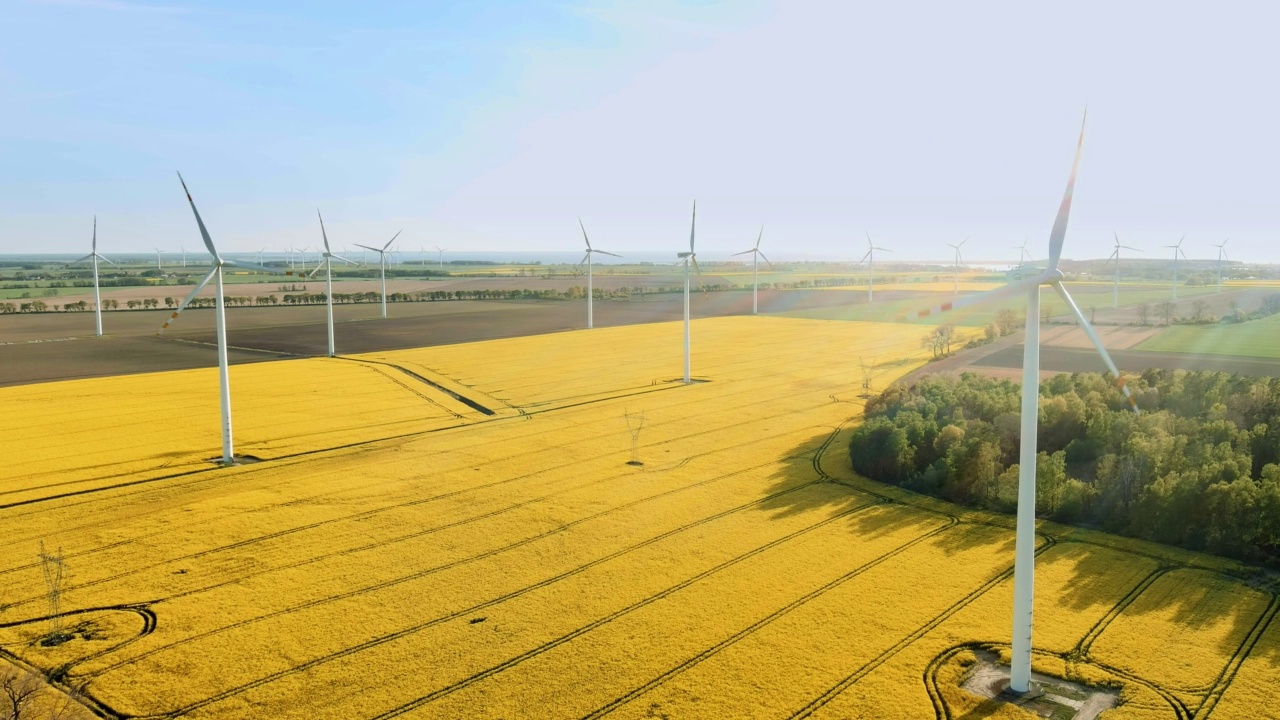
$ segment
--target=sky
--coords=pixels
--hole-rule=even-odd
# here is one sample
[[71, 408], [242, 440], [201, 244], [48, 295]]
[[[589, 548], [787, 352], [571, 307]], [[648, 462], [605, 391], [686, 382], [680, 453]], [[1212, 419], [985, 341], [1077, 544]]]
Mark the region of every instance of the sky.
[[1279, 103], [1273, 80], [1280, 49], [1273, 37], [1280, 8], [1269, 3], [1095, 2], [673, 2], [665, 0], [610, 2], [185, 2], [181, 0], [0, 0], [0, 253], [86, 252], [93, 215], [103, 253], [199, 248], [201, 241], [174, 171], [182, 172], [220, 251], [241, 252], [318, 244], [320, 208], [334, 247], [381, 243], [403, 228], [399, 246], [497, 251], [571, 250], [580, 246], [579, 215], [597, 246], [614, 252], [680, 250], [687, 242], [692, 201], [698, 201], [698, 251], [712, 255], [749, 248], [763, 224], [763, 248], [774, 257], [861, 258], [869, 235], [896, 260], [949, 259], [948, 243], [965, 242], [965, 258], [977, 261], [1016, 260], [1020, 243], [1042, 259], [1086, 106], [1085, 145], [1064, 256], [1079, 259], [1109, 256], [1114, 236], [1158, 258], [1183, 234], [1189, 258], [1214, 258], [1223, 240], [1232, 260], [1280, 263]]

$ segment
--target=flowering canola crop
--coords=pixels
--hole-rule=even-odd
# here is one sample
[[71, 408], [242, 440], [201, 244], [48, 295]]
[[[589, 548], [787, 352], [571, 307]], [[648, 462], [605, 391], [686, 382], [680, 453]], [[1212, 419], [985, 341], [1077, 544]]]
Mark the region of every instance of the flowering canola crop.
[[[218, 469], [206, 461], [218, 453], [216, 373], [200, 370], [0, 389], [6, 400], [22, 404], [26, 422], [5, 418], [13, 442], [0, 493], [0, 538], [0, 649], [38, 668], [59, 668], [106, 712], [141, 717], [460, 717], [959, 717], [978, 705], [951, 681], [957, 648], [1008, 646], [1014, 536], [1009, 519], [968, 511], [853, 476], [843, 450], [866, 396], [859, 359], [877, 359], [873, 392], [925, 361], [918, 326], [738, 316], [693, 322], [693, 385], [682, 384], [682, 325], [663, 323], [317, 360], [284, 361], [232, 368], [238, 450], [265, 462]], [[1266, 718], [1276, 678], [1275, 597], [1235, 579], [1231, 563], [1096, 533], [1044, 525], [1039, 534], [1035, 640], [1037, 669], [1124, 685], [1125, 703], [1104, 718], [1191, 717], [1212, 707], [1214, 718]], [[50, 610], [36, 554], [40, 542], [63, 549], [68, 575], [61, 608], [76, 637], [51, 649], [40, 645]], [[58, 436], [76, 443], [77, 452], [56, 452]]]

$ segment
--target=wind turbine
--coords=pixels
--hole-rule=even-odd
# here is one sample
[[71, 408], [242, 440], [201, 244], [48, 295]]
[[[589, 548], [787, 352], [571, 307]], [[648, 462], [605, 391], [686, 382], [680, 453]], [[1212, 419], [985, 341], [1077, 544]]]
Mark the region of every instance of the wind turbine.
[[115, 266], [117, 264], [96, 253], [96, 214], [94, 217], [91, 253], [68, 264], [68, 266], [87, 260], [92, 260], [94, 287], [95, 326], [96, 336], [101, 337], [103, 334], [101, 312], [101, 305], [99, 283], [98, 261], [101, 260]]
[[1120, 276], [1120, 249], [1126, 249], [1141, 252], [1139, 249], [1133, 247], [1121, 245], [1118, 237], [1118, 233], [1112, 232], [1115, 237], [1115, 248], [1112, 254], [1108, 259], [1115, 259], [1115, 277], [1113, 289], [1113, 308], [1118, 308], [1118, 288]]
[[684, 268], [685, 283], [684, 296], [684, 375], [683, 381], [686, 385], [691, 383], [690, 366], [691, 349], [690, 342], [690, 265], [701, 277], [701, 272], [696, 261], [696, 254], [694, 248], [696, 221], [696, 199], [693, 204], [690, 239], [690, 251], [678, 253], [678, 257]]
[[442, 256], [445, 249], [437, 245], [434, 247], [438, 254], [439, 269], [442, 270], [443, 268]]
[[968, 238], [957, 244], [946, 243], [955, 250], [955, 275], [953, 293], [953, 298], [958, 297], [958, 286], [959, 270], [961, 266], [961, 248]]
[[1025, 264], [1027, 261], [1031, 260], [1030, 254], [1027, 251], [1027, 240], [1021, 245], [1015, 247], [1020, 250], [1020, 256], [1019, 265]]
[[427, 263], [427, 252], [424, 245], [420, 245], [420, 254], [421, 258], [420, 263], [424, 268]]
[[1221, 244], [1213, 245], [1220, 250], [1219, 251], [1217, 274], [1218, 276], [1217, 280], [1218, 292], [1222, 292], [1222, 270], [1223, 260], [1228, 258], [1225, 251], [1225, 246], [1229, 240], [1229, 238]]
[[1181, 245], [1185, 238], [1185, 233], [1176, 245], [1167, 245], [1162, 247], [1174, 249], [1173, 279], [1172, 294], [1172, 299], [1177, 300], [1178, 271], [1178, 263], [1179, 255], [1186, 260], [1185, 252], [1181, 250]]
[[182, 259], [181, 261], [181, 265], [184, 269], [187, 265], [186, 260], [185, 246], [180, 246], [181, 255]]
[[867, 234], [868, 250], [858, 264], [864, 261], [868, 261], [868, 302], [871, 303], [873, 299], [873, 273], [874, 251], [878, 250], [892, 252], [891, 250], [874, 246], [871, 239], [868, 230]]
[[156, 246], [157, 264], [157, 269], [162, 272], [163, 268], [161, 262], [161, 250]]
[[586, 247], [584, 258], [579, 264], [580, 267], [584, 262], [587, 267], [587, 329], [593, 329], [593, 283], [592, 256], [595, 254], [601, 254], [616, 257], [621, 257], [620, 255], [597, 249], [592, 248], [584, 226], [580, 217], [578, 219]]
[[763, 257], [772, 269], [772, 264], [759, 248], [762, 237], [763, 228], [762, 224], [755, 246], [751, 249], [733, 254], [738, 255], [753, 254], [753, 314], [758, 314], [758, 260]]
[[161, 328], [160, 333], [164, 332], [193, 299], [207, 286], [210, 281], [216, 279], [216, 311], [215, 315], [219, 369], [222, 433], [222, 465], [234, 465], [234, 458], [227, 350], [227, 344], [222, 270], [225, 265], [272, 273], [269, 268], [222, 258], [216, 250], [180, 173], [179, 178], [194, 214], [202, 239], [212, 258], [212, 269], [196, 286], [171, 315]]
[[1025, 294], [1027, 300], [1021, 408], [1020, 458], [1016, 529], [1015, 562], [1010, 689], [1017, 693], [1027, 693], [1030, 685], [1032, 614], [1035, 548], [1035, 497], [1039, 384], [1039, 349], [1040, 289], [1047, 284], [1061, 296], [1099, 353], [1103, 362], [1127, 397], [1131, 408], [1137, 411], [1134, 399], [1098, 336], [1062, 283], [1063, 273], [1058, 267], [1065, 237], [1083, 140], [1084, 128], [1083, 122], [1068, 183], [1050, 235], [1048, 267], [1036, 276], [978, 295], [973, 295], [918, 313], [922, 317], [980, 303], [985, 303]]
[[387, 316], [386, 289], [386, 256], [388, 249], [402, 231], [398, 231], [381, 249], [360, 244], [355, 244], [359, 247], [379, 253], [381, 273], [381, 316], [384, 320]]
[[316, 209], [321, 228], [324, 248], [316, 267], [307, 277], [313, 276], [320, 270], [322, 265], [326, 271], [326, 294], [328, 357], [336, 357], [334, 326], [332, 276], [332, 261], [336, 259], [354, 265], [355, 263], [331, 252], [320, 210]]
[[259, 265], [263, 265], [263, 258], [265, 251], [265, 246], [258, 251], [258, 255]]

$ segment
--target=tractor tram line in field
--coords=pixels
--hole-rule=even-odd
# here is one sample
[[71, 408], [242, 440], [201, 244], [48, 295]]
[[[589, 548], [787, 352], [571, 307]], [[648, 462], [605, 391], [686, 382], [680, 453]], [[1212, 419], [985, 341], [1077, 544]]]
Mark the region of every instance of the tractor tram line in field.
[[[658, 332], [652, 327], [563, 336], [596, 346], [568, 353], [557, 336], [516, 345], [527, 363], [505, 364], [496, 353], [441, 346], [439, 363], [421, 364], [419, 350], [340, 357], [423, 401], [455, 423], [318, 447], [333, 431], [303, 433], [310, 447], [234, 470], [203, 468], [122, 483], [0, 505], [0, 517], [36, 526], [83, 507], [124, 514], [141, 532], [68, 553], [67, 558], [95, 558], [105, 574], [69, 586], [113, 601], [134, 592], [151, 600], [79, 607], [65, 616], [124, 611], [144, 615], [141, 631], [76, 656], [61, 668], [85, 680], [87, 705], [102, 717], [170, 718], [242, 713], [338, 677], [345, 680], [325, 711], [387, 718], [419, 713], [491, 715], [520, 697], [573, 698], [559, 710], [582, 718], [637, 717], [648, 697], [673, 703], [669, 711], [757, 706], [793, 718], [832, 715], [906, 672], [923, 683], [922, 704], [939, 720], [958, 718], [938, 674], [963, 650], [1005, 647], [971, 632], [1013, 577], [1000, 548], [1013, 523], [852, 476], [833, 452], [866, 402], [853, 367], [811, 364], [824, 351], [885, 358], [877, 386], [911, 368], [903, 339], [919, 328], [858, 338], [828, 321], [762, 319], [764, 323], [826, 325], [823, 346], [777, 339], [744, 351], [746, 320], [726, 319], [705, 326], [744, 329], [702, 343], [701, 378], [686, 392], [632, 357], [593, 379], [578, 369], [596, 348]], [[1242, 700], [1228, 692], [1238, 675], [1258, 676], [1255, 650], [1275, 644], [1280, 598], [1268, 591], [1251, 605], [1221, 604], [1242, 577], [1200, 558], [1040, 527], [1037, 558], [1057, 548], [1090, 547], [1151, 560], [1156, 566], [1127, 565], [1094, 584], [1092, 605], [1033, 653], [1044, 661], [1087, 664], [1144, 690], [1151, 713], [1158, 697], [1179, 720], [1237, 717]], [[942, 562], [961, 562], [970, 574], [946, 578], [897, 616], [873, 603], [866, 620], [841, 619], [806, 643], [827, 656], [822, 672], [770, 699], [755, 685], [741, 699], [713, 692], [697, 706], [680, 705], [716, 679], [783, 669], [796, 648], [760, 655], [876, 587], [912, 587]], [[1179, 569], [1191, 570], [1204, 608], [1230, 608], [1236, 625], [1219, 621], [1187, 646], [1216, 664], [1185, 670], [1118, 651], [1130, 637], [1177, 622], [1152, 586]], [[855, 543], [827, 566], [768, 589], [757, 608], [732, 602], [721, 617], [705, 614], [722, 593], [772, 579], [766, 570], [802, 562], [853, 518], [872, 516], [859, 527], [901, 527], [862, 550]], [[132, 678], [160, 678], [230, 648], [243, 658], [220, 674], [200, 662], [188, 688], [155, 695]], [[641, 468], [625, 467], [626, 440], [619, 418], [631, 403], [647, 413]], [[453, 658], [390, 684], [385, 672], [425, 646]], [[565, 664], [579, 657], [615, 669], [608, 682], [580, 688]], [[165, 589], [169, 568], [206, 559], [201, 586]], [[1095, 569], [1108, 556], [1054, 552], [1050, 582], [1062, 582], [1085, 556]], [[648, 560], [658, 561], [635, 587], [597, 595], [583, 590], [630, 576]], [[127, 565], [129, 547], [189, 550], [142, 566]], [[642, 634], [669, 618], [689, 627], [668, 644]], [[399, 612], [397, 598], [426, 597], [427, 617]], [[262, 517], [257, 495], [275, 496], [288, 512]], [[346, 479], [355, 467], [367, 468], [374, 483], [354, 487]], [[60, 534], [97, 536], [95, 522], [62, 527]], [[164, 504], [160, 530], [142, 523], [157, 502]], [[465, 630], [487, 612], [494, 636]], [[44, 615], [0, 624], [0, 631], [46, 622]], [[840, 643], [862, 636], [863, 628], [881, 629], [845, 654]], [[29, 561], [0, 570], [11, 577], [39, 567]], [[226, 542], [202, 549], [200, 527]], [[220, 618], [198, 614], [209, 603], [228, 606]], [[9, 608], [40, 602], [34, 586]], [[311, 533], [333, 536], [312, 555]], [[269, 639], [289, 636], [288, 648], [274, 653]], [[759, 374], [761, 351], [778, 372]], [[519, 457], [494, 450], [520, 447]]]
[[[98, 674], [114, 669], [184, 643], [212, 636], [254, 623], [297, 612], [324, 604], [358, 596], [422, 578], [449, 569], [492, 557], [562, 533], [584, 523], [604, 517], [610, 514], [730, 478], [739, 473], [735, 472], [647, 496], [560, 524], [537, 534], [473, 555], [390, 579], [377, 584], [321, 598], [211, 630], [151, 649], [142, 654], [103, 668]], [[538, 497], [477, 516], [359, 547], [349, 548], [319, 556], [234, 577], [219, 583], [193, 589], [155, 600], [153, 604], [188, 596], [230, 585], [238, 584], [250, 578], [312, 564], [321, 560], [367, 550], [384, 548], [395, 543], [467, 525], [562, 494], [618, 480], [617, 476], [594, 480], [584, 484]], [[730, 511], [734, 512], [759, 502], [767, 502], [809, 486], [802, 483]]]
[[[485, 484], [438, 494], [424, 498], [417, 498], [401, 503], [362, 511], [345, 516], [330, 518], [217, 547], [203, 550], [183, 556], [167, 559], [156, 565], [136, 568], [124, 574], [84, 584], [77, 587], [85, 587], [139, 573], [163, 565], [201, 557], [214, 553], [237, 549], [247, 545], [325, 526], [338, 522], [356, 520], [389, 511], [428, 503], [465, 493], [529, 479], [548, 471], [543, 469]], [[353, 446], [312, 451], [294, 456], [280, 458], [257, 465], [250, 471], [243, 472], [237, 477], [247, 482], [253, 482], [253, 473], [275, 467], [282, 461], [309, 461], [311, 455], [349, 449]], [[157, 531], [107, 545], [99, 546], [86, 552], [96, 553], [141, 540], [161, 536], [165, 531]], [[183, 477], [198, 473], [205, 475], [199, 481], [221, 481], [227, 478], [213, 476], [216, 470], [211, 469], [182, 474], [174, 477]], [[752, 444], [748, 442], [730, 446], [720, 447], [715, 450], [690, 455], [686, 459], [708, 455], [723, 451], [736, 449]], [[291, 502], [308, 501], [349, 491], [342, 489], [300, 498]], [[0, 575], [34, 568], [37, 564], [30, 563], [0, 571]], [[398, 436], [356, 444], [361, 445], [403, 440]], [[718, 432], [718, 427], [685, 436], [680, 439]], [[603, 459], [616, 451], [606, 451], [598, 454], [595, 459]], [[770, 400], [756, 400], [747, 406], [768, 404]], [[548, 453], [562, 451], [562, 446], [548, 449]], [[758, 393], [750, 391], [742, 394], [755, 398]], [[538, 429], [530, 429], [527, 434], [534, 435], [540, 433]], [[587, 444], [591, 440], [577, 440], [574, 444]], [[700, 415], [712, 416], [719, 413], [707, 412]], [[219, 518], [213, 518], [205, 522], [216, 523]], [[598, 482], [606, 482], [614, 478], [606, 477]], [[18, 602], [24, 602], [35, 598], [29, 598]], [[539, 412], [552, 412], [548, 409]]]
[[[758, 499], [706, 516], [621, 548], [550, 577], [464, 608], [403, 628], [310, 660], [213, 695], [169, 713], [165, 713], [163, 717], [177, 717], [279, 679], [346, 657], [413, 634], [440, 624], [465, 617], [541, 588], [547, 587], [601, 565], [689, 530], [767, 503], [782, 496], [799, 491], [817, 483], [812, 482], [800, 484]], [[700, 486], [750, 471], [749, 469], [696, 483]], [[870, 503], [859, 508], [863, 509], [875, 504]], [[686, 489], [680, 488], [663, 495]]]

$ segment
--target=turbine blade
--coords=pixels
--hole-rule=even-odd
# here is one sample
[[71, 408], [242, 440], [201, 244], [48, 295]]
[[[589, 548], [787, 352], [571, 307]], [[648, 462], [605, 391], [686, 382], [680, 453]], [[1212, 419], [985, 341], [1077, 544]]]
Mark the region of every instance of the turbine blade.
[[1142, 250], [1135, 247], [1119, 245], [1121, 246], [1117, 246], [1124, 249], [1132, 250], [1138, 252], [1143, 252]]
[[578, 217], [578, 221], [585, 241], [588, 252], [592, 249], [589, 240], [585, 227], [580, 217]]
[[314, 269], [305, 275], [307, 278], [315, 276], [320, 269], [326, 265], [328, 259], [326, 256], [325, 261], [318, 263]]
[[384, 245], [383, 250], [385, 250], [390, 247], [390, 246], [402, 232], [402, 230], [400, 230]]
[[1074, 314], [1078, 324], [1085, 332], [1101, 356], [1104, 363], [1115, 379], [1117, 386], [1121, 388], [1132, 409], [1137, 412], [1136, 400], [1128, 388], [1124, 379], [1105, 348], [1096, 332], [1060, 281], [1054, 281], [1052, 285]]
[[613, 253], [601, 250], [596, 249], [591, 251], [598, 254], [602, 254], [621, 258], [622, 256], [618, 254]]
[[758, 251], [756, 249], [753, 249], [749, 250], [731, 254], [734, 256], [749, 254], [753, 253]]
[[1061, 204], [1051, 232], [1049, 252], [1049, 269], [1056, 269], [1059, 263], [1068, 223], [1081, 153], [1087, 112], [1086, 110], [1082, 123], [1071, 172]]
[[361, 244], [356, 243], [355, 246], [368, 250], [381, 253], [385, 250], [377, 248]]
[[586, 264], [590, 256], [590, 252], [584, 254], [583, 259], [576, 265], [581, 266]]
[[1033, 287], [1043, 284], [1047, 279], [1056, 278], [1058, 274], [1051, 272], [1046, 272], [1038, 276], [979, 294], [965, 296], [928, 309], [919, 311], [916, 317], [923, 318], [948, 312], [965, 307], [1018, 296]]
[[96, 255], [99, 259], [109, 264], [119, 266], [119, 264], [113, 261], [112, 261], [105, 257], [100, 255]]
[[757, 251], [761, 258], [765, 259], [771, 268], [773, 265], [764, 254], [762, 251]]
[[335, 254], [330, 256], [331, 259], [335, 259], [352, 265], [356, 265], [360, 264], [341, 256]]
[[86, 260], [92, 259], [96, 253], [92, 253], [76, 260], [70, 262], [63, 266], [63, 268], [70, 267], [70, 266]]
[[763, 229], [764, 225], [762, 224], [760, 229], [755, 247], [758, 250], [760, 243], [762, 239]]
[[162, 334], [195, 297], [200, 292], [204, 289], [221, 267], [216, 264], [211, 270], [183, 301], [179, 305], [171, 314], [170, 318], [164, 322], [163, 326], [157, 334]]
[[[196, 220], [202, 239], [208, 250], [215, 260], [215, 266], [222, 261], [213, 244], [209, 234], [196, 207], [184, 180], [179, 171], [178, 175]], [[156, 252], [160, 252], [158, 248]]]
[[92, 249], [92, 253], [96, 254], [96, 214], [93, 219]]
[[696, 200], [693, 200], [693, 206], [691, 220], [690, 249], [690, 253], [694, 252], [694, 245], [696, 222]]
[[322, 236], [324, 244], [326, 254], [330, 253], [329, 252], [329, 243], [327, 239], [327, 233], [324, 225], [322, 216], [319, 209], [317, 207], [317, 216], [318, 216], [322, 231]]

